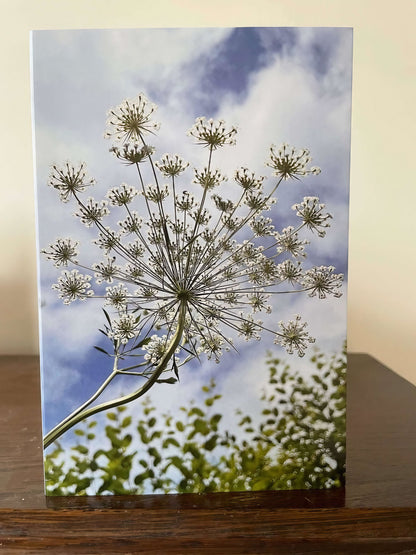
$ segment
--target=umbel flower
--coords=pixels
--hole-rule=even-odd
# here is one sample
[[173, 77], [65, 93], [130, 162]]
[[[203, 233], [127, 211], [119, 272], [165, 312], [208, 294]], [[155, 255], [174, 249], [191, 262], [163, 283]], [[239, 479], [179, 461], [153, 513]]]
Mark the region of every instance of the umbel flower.
[[[80, 195], [87, 185], [83, 168], [77, 169], [67, 164], [60, 169], [53, 167], [50, 183], [59, 190], [63, 202], [73, 197], [78, 205], [77, 215], [86, 226], [96, 226], [97, 236], [93, 241], [103, 255], [103, 259], [78, 273], [75, 246], [67, 239], [60, 239], [43, 252], [58, 265], [74, 264], [71, 274], [66, 270], [54, 287], [66, 304], [92, 297], [104, 299], [109, 311], [105, 311], [107, 322], [103, 330], [111, 343], [112, 373], [92, 398], [48, 434], [46, 445], [78, 421], [95, 412], [130, 401], [142, 395], [158, 382], [172, 383], [178, 379], [180, 366], [203, 355], [218, 363], [224, 351], [237, 348], [239, 339], [259, 340], [264, 333], [272, 333], [275, 343], [303, 357], [307, 345], [314, 341], [298, 314], [294, 320], [274, 326], [271, 296], [287, 293], [307, 294], [324, 298], [329, 295], [339, 296], [343, 277], [332, 266], [303, 269], [301, 261], [306, 258], [305, 248], [309, 241], [300, 238], [300, 233], [309, 232], [324, 237], [331, 217], [317, 197], [307, 197], [293, 207], [298, 223], [278, 231], [270, 208], [276, 203], [275, 192], [283, 181], [320, 173], [318, 168], [309, 166], [311, 159], [308, 151], [283, 145], [277, 151], [272, 146], [268, 163], [273, 168], [274, 181], [268, 185], [265, 177], [256, 175], [247, 168], [241, 167], [227, 183], [227, 190], [233, 188], [232, 200], [223, 195], [225, 176], [212, 166], [215, 150], [235, 143], [236, 129], [210, 119], [198, 118], [189, 133], [190, 137], [209, 150], [206, 167], [194, 170], [193, 192], [183, 189], [181, 180], [189, 164], [178, 155], [164, 154], [159, 161], [153, 161], [153, 149], [146, 143], [146, 135], [158, 128], [151, 119], [155, 108], [142, 93], [135, 101], [126, 101], [110, 112], [106, 136], [117, 140], [120, 144], [109, 149], [122, 161], [137, 169], [136, 186], [123, 184], [108, 191], [107, 200], [99, 203], [90, 197], [84, 202]], [[88, 408], [113, 378], [123, 373], [142, 378], [141, 386], [132, 393], [114, 401]], [[110, 211], [117, 210], [117, 230], [106, 224]], [[119, 363], [134, 355], [134, 365], [120, 368]], [[97, 284], [96, 293], [92, 293], [89, 282], [93, 275]], [[167, 380], [161, 376], [170, 370], [175, 374]], [[152, 183], [144, 179], [150, 172]]]

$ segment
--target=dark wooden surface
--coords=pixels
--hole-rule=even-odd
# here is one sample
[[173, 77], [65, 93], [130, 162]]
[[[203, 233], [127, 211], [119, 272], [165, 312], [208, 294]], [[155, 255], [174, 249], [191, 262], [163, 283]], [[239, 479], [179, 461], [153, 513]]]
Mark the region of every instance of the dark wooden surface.
[[34, 357], [0, 357], [0, 550], [7, 553], [140, 553], [367, 553], [416, 554], [416, 388], [367, 355], [349, 354], [347, 414], [347, 490], [242, 493], [231, 494], [66, 498], [44, 498], [40, 417], [38, 359]]

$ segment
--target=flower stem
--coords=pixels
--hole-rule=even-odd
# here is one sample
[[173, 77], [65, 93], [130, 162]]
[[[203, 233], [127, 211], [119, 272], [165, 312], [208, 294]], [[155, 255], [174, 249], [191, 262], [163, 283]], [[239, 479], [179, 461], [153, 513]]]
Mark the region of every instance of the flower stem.
[[178, 320], [176, 330], [165, 352], [149, 378], [141, 387], [132, 393], [100, 404], [89, 408], [87, 408], [99, 395], [115, 376], [121, 372], [114, 370], [104, 383], [90, 399], [49, 432], [44, 438], [44, 450], [60, 437], [64, 433], [81, 421], [90, 416], [99, 412], [126, 404], [144, 395], [155, 384], [173, 356], [181, 340], [185, 325], [185, 318], [187, 307], [185, 301], [181, 303], [178, 313]]

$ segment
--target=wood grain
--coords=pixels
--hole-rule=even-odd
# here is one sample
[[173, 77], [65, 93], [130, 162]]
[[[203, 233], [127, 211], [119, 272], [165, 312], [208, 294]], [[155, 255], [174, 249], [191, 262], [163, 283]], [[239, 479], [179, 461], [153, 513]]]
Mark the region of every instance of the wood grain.
[[44, 498], [40, 416], [38, 359], [34, 357], [0, 357], [0, 550], [6, 553], [116, 553], [354, 553], [377, 553], [416, 554], [416, 388], [367, 355], [350, 355], [348, 372], [347, 465], [347, 490], [272, 492], [246, 492], [229, 494], [59, 498]]
[[175, 553], [191, 552], [196, 553], [311, 553], [315, 552], [322, 553], [396, 553], [400, 550], [413, 550], [416, 546], [416, 512], [409, 509], [276, 509], [271, 510], [266, 507], [254, 511], [242, 509], [229, 512], [222, 510], [193, 509], [178, 511], [166, 510], [115, 510], [97, 509], [92, 511], [72, 510], [50, 511], [43, 510], [23, 511], [0, 511], [1, 530], [0, 535], [0, 545], [8, 550], [21, 549], [39, 550], [49, 549], [56, 553], [126, 553], [130, 552]]

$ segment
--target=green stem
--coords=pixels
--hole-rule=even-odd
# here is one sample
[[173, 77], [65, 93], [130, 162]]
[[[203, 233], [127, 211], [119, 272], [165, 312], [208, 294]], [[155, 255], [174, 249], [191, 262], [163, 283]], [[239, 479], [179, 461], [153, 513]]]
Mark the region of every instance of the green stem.
[[182, 302], [179, 311], [177, 327], [165, 353], [149, 378], [141, 387], [132, 393], [100, 404], [90, 408], [85, 408], [97, 397], [116, 375], [120, 373], [118, 370], [114, 370], [104, 383], [90, 399], [49, 432], [44, 438], [44, 448], [46, 448], [59, 438], [65, 432], [84, 419], [96, 413], [128, 403], [144, 395], [156, 382], [165, 369], [174, 354], [181, 340], [185, 324], [186, 306], [186, 302]]

